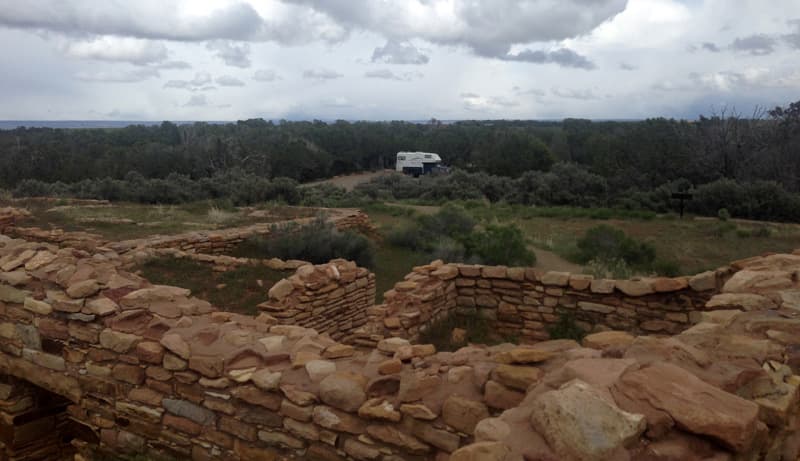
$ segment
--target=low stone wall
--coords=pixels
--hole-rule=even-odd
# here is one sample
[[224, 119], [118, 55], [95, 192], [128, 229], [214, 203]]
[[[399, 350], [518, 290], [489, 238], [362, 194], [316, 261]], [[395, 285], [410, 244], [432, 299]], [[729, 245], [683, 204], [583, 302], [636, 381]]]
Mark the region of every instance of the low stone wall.
[[[7, 235], [31, 241], [54, 243], [64, 247], [71, 247], [92, 251], [99, 247], [108, 247], [121, 254], [136, 251], [151, 249], [171, 249], [193, 253], [220, 254], [228, 253], [248, 238], [257, 235], [268, 235], [277, 227], [293, 224], [302, 225], [312, 222], [315, 218], [299, 218], [285, 221], [269, 223], [260, 223], [241, 227], [204, 231], [196, 231], [164, 236], [160, 235], [117, 242], [111, 242], [99, 235], [80, 231], [65, 231], [61, 229], [53, 229], [47, 230], [36, 227], [18, 227], [18, 221], [28, 215], [25, 211], [14, 208], [0, 209], [0, 230]], [[323, 215], [340, 230], [354, 230], [373, 237], [378, 234], [368, 215], [356, 209], [335, 209], [313, 208], [309, 210]]]
[[240, 267], [247, 266], [263, 266], [273, 270], [281, 271], [294, 270], [305, 265], [311, 265], [311, 262], [299, 260], [283, 260], [279, 258], [260, 259], [235, 257], [231, 256], [189, 252], [169, 248], [159, 249], [145, 250], [136, 254], [132, 261], [141, 260], [153, 257], [169, 257], [179, 259], [187, 259], [201, 263], [212, 265], [214, 270], [222, 272], [233, 270]]
[[0, 208], [0, 232], [5, 232], [5, 230], [16, 225], [19, 220], [23, 219], [30, 215], [27, 211], [20, 209], [12, 207], [7, 207], [3, 208]]
[[447, 264], [438, 261], [428, 265], [418, 267], [384, 295], [385, 303], [370, 310], [370, 321], [358, 334], [358, 344], [370, 345], [385, 337], [399, 337], [416, 340], [421, 332], [432, 322], [452, 313], [481, 316], [499, 333], [528, 343], [549, 339], [548, 328], [557, 323], [561, 315], [570, 314], [583, 330], [588, 332], [615, 329], [640, 334], [676, 334], [697, 322], [706, 302], [716, 293], [735, 269], [725, 268], [688, 277], [664, 278], [647, 278], [627, 280], [595, 280], [592, 276], [559, 272], [542, 272], [532, 268]]
[[[454, 352], [437, 352], [432, 345], [413, 345], [403, 338], [381, 339], [370, 351], [361, 351], [309, 328], [277, 324], [274, 315], [246, 316], [219, 311], [182, 288], [154, 285], [121, 269], [125, 261], [110, 249], [89, 252], [42, 243], [0, 239], [0, 384], [0, 413], [0, 433], [22, 434], [21, 428], [38, 416], [15, 417], [33, 408], [24, 397], [32, 384], [67, 401], [66, 413], [51, 413], [54, 433], [66, 433], [65, 424], [78, 424], [81, 439], [108, 453], [145, 453], [201, 461], [219, 459], [258, 461], [284, 459], [396, 461], [400, 460], [513, 461], [524, 459], [666, 459], [759, 459], [796, 459], [800, 453], [800, 375], [799, 255], [775, 255], [741, 262], [712, 301], [727, 308], [739, 305], [746, 309], [706, 312], [692, 303], [702, 322], [673, 337], [642, 336], [616, 331], [591, 334], [580, 344], [570, 340], [543, 341], [531, 346], [466, 347]], [[543, 293], [538, 308], [548, 296], [562, 300], [571, 291], [639, 300], [662, 293], [715, 292], [724, 271], [684, 280], [615, 281], [612, 293], [596, 292], [610, 282], [587, 283], [585, 278], [515, 269], [438, 264], [419, 267], [397, 286], [386, 305], [368, 310], [386, 330], [411, 332], [451, 309], [458, 309], [458, 290], [490, 281], [482, 295], [511, 304], [508, 281], [519, 283], [521, 292]], [[296, 275], [275, 286], [272, 298], [279, 303], [308, 302], [300, 296], [341, 291], [371, 277], [350, 263], [300, 267]], [[1, 446], [5, 458], [14, 448]], [[483, 308], [500, 314], [499, 305]]]
[[258, 305], [261, 310], [277, 319], [280, 323], [311, 328], [329, 335], [334, 339], [346, 343], [352, 343], [354, 339], [354, 331], [362, 327], [367, 321], [367, 309], [375, 303], [375, 275], [366, 269], [357, 267], [353, 262], [338, 259], [322, 265], [305, 265], [298, 268], [295, 274], [276, 283], [269, 291], [269, 301]]
[[[6, 240], [0, 249], [0, 376], [18, 378], [69, 400], [66, 416], [94, 435], [101, 449], [113, 452], [148, 453], [200, 460], [228, 458], [249, 461], [285, 458], [324, 460], [339, 459], [434, 459], [471, 442], [475, 422], [491, 413], [482, 391], [465, 372], [447, 378], [451, 355], [436, 356], [433, 346], [414, 346], [398, 338], [382, 341], [375, 352], [367, 355], [308, 328], [276, 324], [276, 318], [263, 314], [255, 318], [219, 311], [182, 288], [151, 285], [144, 280], [119, 268], [123, 263], [115, 252], [91, 253], [41, 243]], [[327, 265], [301, 267], [292, 281], [316, 293], [374, 291], [373, 276], [349, 263], [338, 261]], [[293, 284], [288, 294], [280, 295], [286, 284], [276, 287], [273, 297], [284, 301], [302, 298]], [[22, 428], [22, 421], [0, 421], [0, 427]], [[513, 402], [498, 399], [491, 404], [495, 412]], [[470, 356], [461, 354], [454, 363], [462, 362]]]

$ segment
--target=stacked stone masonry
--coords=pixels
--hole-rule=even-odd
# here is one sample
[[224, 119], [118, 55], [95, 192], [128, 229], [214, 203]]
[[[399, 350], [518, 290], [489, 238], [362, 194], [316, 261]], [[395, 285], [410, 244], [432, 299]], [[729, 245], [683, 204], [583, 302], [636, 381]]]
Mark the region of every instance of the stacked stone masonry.
[[347, 343], [354, 343], [354, 332], [362, 327], [367, 321], [367, 309], [374, 304], [375, 294], [375, 275], [364, 268], [359, 268], [353, 262], [342, 260], [334, 260], [327, 264], [321, 265], [304, 265], [298, 268], [295, 274], [286, 279], [282, 279], [270, 288], [268, 301], [257, 306], [264, 312], [272, 316], [280, 323], [312, 328], [321, 333], [327, 334], [335, 340]]
[[[13, 225], [24, 215], [13, 213], [25, 213], [15, 208], [0, 209], [0, 229], [4, 229], [3, 223], [8, 221], [6, 234], [28, 240], [55, 243], [65, 247], [73, 247], [91, 251], [98, 246], [106, 246], [121, 254], [152, 249], [170, 249], [195, 253], [226, 254], [250, 237], [259, 235], [266, 236], [273, 232], [275, 228], [293, 225], [301, 226], [314, 221], [314, 217], [298, 218], [280, 222], [260, 223], [241, 227], [207, 231], [196, 231], [164, 236], [158, 235], [149, 237], [118, 242], [109, 242], [98, 235], [80, 231], [67, 232], [60, 229], [45, 230], [35, 227], [22, 227]], [[353, 230], [369, 235], [376, 235], [375, 228], [366, 214], [356, 209], [335, 209], [315, 208], [310, 210], [331, 222], [340, 230]]]
[[[800, 253], [763, 256], [733, 263], [730, 267], [679, 282], [669, 279], [613, 283], [613, 294], [573, 286], [571, 277], [516, 269], [434, 264], [418, 268], [388, 294], [386, 305], [366, 307], [365, 333], [380, 319], [381, 333], [405, 331], [410, 337], [430, 321], [457, 309], [471, 309], [502, 324], [500, 302], [541, 307], [550, 296], [560, 300], [579, 295], [615, 297], [619, 308], [634, 299], [648, 303], [652, 296], [687, 296], [693, 303], [682, 311], [693, 325], [672, 321], [681, 332], [670, 336], [669, 328], [652, 335], [642, 326], [650, 314], [638, 318], [631, 332], [603, 331], [588, 335], [581, 344], [571, 340], [549, 340], [530, 345], [467, 346], [451, 353], [396, 337], [362, 336], [374, 339], [375, 348], [358, 349], [311, 328], [284, 324], [266, 311], [255, 317], [221, 312], [181, 287], [155, 286], [124, 269], [127, 259], [102, 244], [90, 251], [4, 237], [0, 249], [0, 434], [15, 433], [31, 422], [54, 428], [52, 432], [78, 434], [69, 446], [55, 445], [48, 450], [79, 450], [75, 459], [89, 459], [94, 452], [145, 453], [199, 461], [218, 459], [250, 461], [289, 459], [330, 460], [522, 461], [527, 460], [796, 460], [800, 454], [800, 338]], [[310, 294], [331, 293], [370, 276], [348, 262], [336, 261], [326, 265], [304, 266], [271, 294], [272, 305], [295, 306]], [[17, 437], [2, 447], [4, 457], [18, 460], [39, 450]], [[497, 306], [478, 306], [457, 299], [479, 283]], [[519, 297], [501, 290], [541, 293], [537, 303], [505, 299]], [[55, 395], [50, 406], [38, 391]], [[601, 312], [605, 326], [612, 312]]]
[[384, 296], [385, 303], [370, 310], [370, 322], [359, 332], [358, 343], [371, 346], [385, 337], [400, 337], [415, 340], [432, 322], [452, 314], [481, 316], [499, 333], [528, 343], [549, 339], [548, 328], [557, 323], [562, 315], [569, 314], [584, 331], [623, 330], [639, 334], [677, 334], [698, 321], [707, 301], [717, 292], [733, 269], [725, 268], [688, 277], [621, 280], [595, 279], [591, 276], [561, 272], [542, 272], [533, 268], [447, 264], [437, 261], [429, 265], [417, 267]]

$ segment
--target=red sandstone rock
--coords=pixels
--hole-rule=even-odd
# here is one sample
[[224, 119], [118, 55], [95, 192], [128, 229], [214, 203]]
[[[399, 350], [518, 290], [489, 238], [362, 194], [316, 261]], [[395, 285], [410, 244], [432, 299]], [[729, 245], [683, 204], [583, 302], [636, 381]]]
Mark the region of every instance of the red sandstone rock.
[[484, 403], [473, 400], [467, 399], [457, 396], [452, 396], [444, 402], [442, 409], [442, 418], [444, 422], [459, 431], [472, 435], [478, 422], [483, 419], [489, 417], [488, 409]]
[[758, 419], [758, 406], [754, 403], [723, 391], [702, 381], [682, 368], [668, 364], [655, 364], [640, 370], [630, 371], [623, 375], [614, 389], [628, 398], [644, 402], [656, 409], [665, 412], [678, 424], [689, 432], [713, 437], [736, 452], [744, 452], [750, 449], [757, 431]]

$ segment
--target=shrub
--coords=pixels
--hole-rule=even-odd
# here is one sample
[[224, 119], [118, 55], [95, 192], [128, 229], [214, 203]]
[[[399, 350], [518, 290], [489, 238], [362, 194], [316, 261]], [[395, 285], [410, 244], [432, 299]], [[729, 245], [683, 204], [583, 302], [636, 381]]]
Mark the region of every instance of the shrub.
[[550, 339], [571, 339], [580, 342], [586, 334], [577, 324], [573, 315], [568, 313], [562, 313], [556, 323], [547, 327], [548, 334], [550, 335]]
[[720, 222], [715, 226], [713, 226], [711, 232], [713, 236], [719, 238], [723, 238], [728, 233], [736, 230], [736, 224], [729, 222], [722, 221], [724, 222]]
[[595, 258], [586, 263], [583, 270], [597, 278], [601, 278], [627, 279], [633, 276], [633, 272], [627, 263], [622, 258], [613, 258], [607, 259], [599, 258]]
[[462, 208], [449, 204], [444, 206], [436, 213], [432, 215], [424, 215], [419, 217], [419, 222], [424, 233], [430, 235], [445, 235], [453, 238], [458, 239], [471, 232], [475, 225], [474, 219]]
[[677, 262], [658, 258], [653, 265], [653, 271], [658, 275], [669, 277], [675, 277], [680, 276], [682, 272], [680, 266]]
[[655, 260], [655, 249], [651, 244], [644, 242], [639, 242], [629, 237], [621, 230], [604, 224], [590, 228], [582, 238], [577, 242], [579, 262], [586, 263], [592, 260], [610, 261], [616, 259], [620, 259], [630, 266], [637, 268], [649, 268]]
[[465, 248], [462, 243], [453, 239], [446, 237], [442, 237], [437, 240], [432, 249], [431, 254], [432, 259], [440, 259], [447, 262], [473, 262], [471, 261], [467, 261]]
[[728, 221], [731, 217], [730, 213], [727, 208], [722, 208], [718, 210], [717, 215], [720, 221]]
[[534, 264], [536, 260], [535, 254], [528, 249], [522, 232], [515, 225], [488, 225], [484, 231], [475, 232], [469, 236], [465, 242], [467, 254], [477, 256], [483, 264], [494, 265], [526, 266]]
[[416, 251], [423, 250], [421, 234], [421, 228], [417, 223], [413, 222], [411, 223], [406, 223], [396, 226], [390, 231], [386, 237], [387, 242], [394, 246], [408, 249]]
[[327, 223], [322, 219], [317, 219], [310, 224], [296, 229], [291, 226], [275, 230], [274, 234], [267, 237], [251, 237], [238, 249], [237, 254], [264, 258], [277, 257], [283, 259], [299, 259], [318, 264], [326, 263], [332, 259], [341, 258], [354, 261], [360, 266], [374, 268], [374, 250], [370, 241], [363, 235], [347, 231], [339, 231], [331, 223]]
[[742, 238], [765, 238], [771, 236], [772, 232], [770, 228], [766, 226], [759, 226], [751, 228], [736, 228], [736, 233], [737, 237]]

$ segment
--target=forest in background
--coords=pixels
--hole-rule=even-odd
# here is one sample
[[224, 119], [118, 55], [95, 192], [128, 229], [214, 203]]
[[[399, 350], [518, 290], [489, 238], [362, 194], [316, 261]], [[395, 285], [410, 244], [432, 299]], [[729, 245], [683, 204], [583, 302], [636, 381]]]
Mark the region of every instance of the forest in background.
[[[672, 192], [691, 191], [690, 211], [713, 216], [724, 207], [735, 217], [800, 222], [800, 102], [744, 117], [728, 109], [691, 121], [658, 118], [639, 121], [593, 121], [573, 118], [560, 121], [469, 121], [443, 123], [433, 120], [424, 124], [405, 122], [272, 122], [256, 119], [233, 123], [177, 125], [167, 121], [157, 126], [131, 126], [119, 129], [77, 129], [21, 128], [0, 132], [0, 186], [19, 195], [55, 195], [159, 203], [225, 198], [238, 205], [276, 199], [290, 203], [329, 204], [381, 199], [413, 199], [433, 202], [456, 199], [483, 199], [538, 206], [602, 207], [669, 211], [673, 205], [669, 197]], [[392, 177], [375, 179], [348, 194], [323, 187], [298, 189], [297, 183], [371, 169], [392, 168], [397, 150], [437, 151], [457, 173], [443, 177], [415, 179]]]

